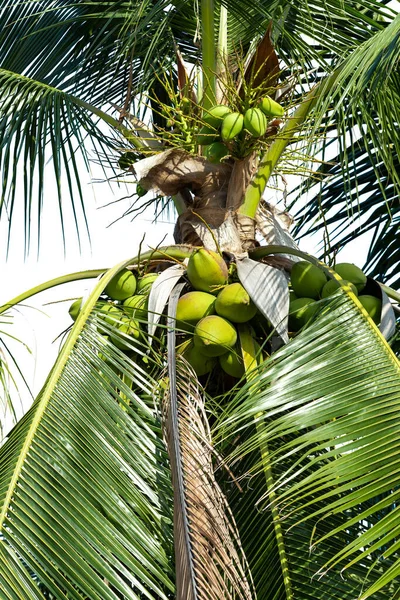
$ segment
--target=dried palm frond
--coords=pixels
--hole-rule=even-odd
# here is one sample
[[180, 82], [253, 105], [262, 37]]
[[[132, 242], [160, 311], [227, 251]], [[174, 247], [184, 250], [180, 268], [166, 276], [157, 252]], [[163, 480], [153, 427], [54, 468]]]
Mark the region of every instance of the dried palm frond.
[[184, 358], [175, 355], [175, 333], [172, 327], [174, 322], [173, 316], [181, 286], [177, 286], [171, 296], [169, 309], [168, 358], [169, 384], [163, 398], [164, 434], [170, 458], [174, 493], [174, 523], [177, 600], [255, 600], [255, 594], [235, 523], [225, 498], [215, 479], [212, 458], [213, 451], [209, 427], [202, 394], [196, 376]]

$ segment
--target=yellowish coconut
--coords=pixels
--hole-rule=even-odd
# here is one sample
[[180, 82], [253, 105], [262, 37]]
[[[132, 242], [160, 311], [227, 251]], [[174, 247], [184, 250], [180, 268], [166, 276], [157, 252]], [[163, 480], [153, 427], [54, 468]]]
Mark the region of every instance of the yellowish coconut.
[[217, 359], [212, 357], [206, 356], [200, 352], [198, 348], [194, 346], [192, 340], [188, 340], [184, 345], [184, 348], [182, 352], [182, 355], [187, 361], [191, 366], [197, 375], [200, 376], [208, 374], [214, 367], [217, 363]]
[[310, 298], [317, 299], [320, 297], [320, 293], [323, 287], [327, 283], [327, 278], [322, 270], [307, 261], [299, 261], [293, 265], [291, 273], [291, 283], [293, 290], [298, 297], [299, 298]]
[[362, 304], [370, 316], [376, 324], [380, 324], [381, 316], [382, 304], [381, 300], [373, 296], [369, 295], [363, 295], [359, 297], [360, 304]]
[[215, 296], [206, 292], [198, 291], [192, 291], [181, 296], [178, 302], [176, 316], [178, 329], [188, 330], [192, 330], [199, 320], [216, 312], [214, 307], [216, 299]]
[[136, 278], [130, 270], [126, 269], [122, 269], [108, 284], [105, 289], [105, 293], [111, 298], [115, 300], [124, 300], [129, 297], [135, 294], [136, 289], [137, 285]]
[[211, 315], [200, 320], [195, 329], [193, 341], [195, 346], [203, 355], [213, 357], [222, 355], [235, 345], [237, 338], [237, 333], [235, 327], [229, 322], [221, 317], [215, 315]]
[[223, 258], [217, 253], [206, 249], [202, 247], [195, 251], [189, 258], [187, 269], [187, 275], [192, 286], [197, 290], [207, 292], [218, 292], [220, 287], [226, 284], [228, 279], [228, 271], [227, 266]]
[[360, 268], [355, 265], [351, 263], [337, 263], [335, 267], [335, 271], [339, 274], [341, 278], [349, 281], [354, 284], [359, 292], [361, 292], [365, 286], [367, 281], [367, 278]]
[[239, 379], [243, 376], [245, 372], [244, 365], [242, 357], [239, 353], [240, 352], [240, 348], [235, 351], [228, 352], [219, 357], [219, 362], [221, 367], [227, 374], [231, 376]]
[[239, 283], [233, 283], [223, 288], [218, 295], [215, 304], [215, 310], [218, 315], [227, 319], [235, 323], [243, 323], [248, 321], [254, 317], [257, 312], [257, 308], [251, 299], [244, 287]]

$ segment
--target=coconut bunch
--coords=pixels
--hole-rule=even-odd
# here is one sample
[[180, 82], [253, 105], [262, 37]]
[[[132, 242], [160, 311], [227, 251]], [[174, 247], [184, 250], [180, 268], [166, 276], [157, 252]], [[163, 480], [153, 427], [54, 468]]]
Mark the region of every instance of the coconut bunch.
[[[141, 275], [128, 269], [123, 269], [107, 286], [98, 303], [96, 312], [103, 334], [117, 347], [124, 351], [130, 351], [135, 347], [146, 345], [147, 335], [148, 305], [149, 294], [154, 281], [158, 278], [158, 273], [149, 272]], [[82, 298], [78, 298], [70, 305], [69, 314], [74, 322], [78, 316], [82, 305]]]
[[[184, 357], [199, 377], [206, 375], [216, 368], [226, 376], [227, 383], [244, 376], [244, 366], [239, 340], [238, 326], [248, 324], [254, 340], [258, 359], [266, 354], [266, 340], [271, 333], [271, 325], [261, 314], [245, 289], [237, 279], [234, 263], [228, 270], [228, 265], [220, 254], [200, 247], [190, 256], [185, 275], [185, 285], [177, 306], [176, 321], [177, 343], [177, 352]], [[153, 284], [160, 274], [151, 272], [140, 275], [128, 269], [123, 269], [106, 287], [97, 306], [97, 314], [106, 339], [125, 352], [131, 352], [136, 347], [149, 351], [150, 345], [148, 340], [149, 296]], [[82, 304], [82, 297], [71, 303], [69, 310], [70, 317], [75, 321], [79, 314]], [[152, 340], [153, 352], [163, 348], [162, 338], [163, 334], [161, 329], [161, 334]]]
[[[238, 326], [248, 324], [254, 338], [257, 355], [261, 356], [260, 342], [264, 342], [271, 325], [262, 316], [246, 290], [239, 281], [235, 281], [235, 271], [233, 267], [230, 272], [222, 256], [217, 253], [201, 247], [191, 255], [187, 266], [188, 290], [178, 300], [176, 319], [176, 326], [183, 336], [183, 340], [178, 346], [178, 351], [190, 364], [198, 376], [204, 376], [217, 367], [232, 378], [241, 378], [244, 374], [244, 365], [239, 340]], [[257, 340], [258, 335], [261, 339]]]
[[311, 320], [318, 309], [317, 301], [336, 293], [341, 286], [348, 286], [354, 294], [358, 297], [360, 302], [374, 322], [378, 325], [381, 320], [382, 302], [379, 289], [368, 283], [367, 277], [359, 267], [350, 263], [337, 263], [334, 270], [341, 279], [328, 279], [323, 270], [307, 261], [295, 262], [291, 271], [290, 285], [289, 328], [290, 332], [298, 332]]

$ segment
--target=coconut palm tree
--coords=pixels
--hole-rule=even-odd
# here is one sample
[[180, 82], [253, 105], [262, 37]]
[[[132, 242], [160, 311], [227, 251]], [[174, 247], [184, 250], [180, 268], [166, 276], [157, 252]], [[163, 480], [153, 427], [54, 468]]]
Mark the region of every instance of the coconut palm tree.
[[[0, 156], [3, 180], [1, 206], [12, 233], [14, 210], [23, 191], [27, 250], [30, 244], [31, 222], [43, 215], [44, 166], [49, 159], [56, 178], [61, 221], [68, 200], [77, 216], [86, 203], [79, 185], [78, 152], [87, 161], [90, 154], [134, 187], [132, 212], [149, 203], [173, 206], [177, 214], [176, 245], [139, 253], [109, 270], [83, 271], [49, 281], [5, 303], [3, 314], [39, 291], [81, 279], [95, 279], [92, 291], [69, 309], [74, 322], [38, 397], [0, 447], [0, 596], [5, 599], [97, 599], [142, 598], [279, 600], [397, 598], [399, 568], [399, 364], [396, 357], [395, 318], [388, 297], [399, 303], [400, 295], [384, 282], [396, 285], [398, 196], [399, 102], [398, 73], [400, 18], [387, 2], [255, 2], [138, 2], [6, 1], [1, 9]], [[383, 306], [378, 316], [368, 311], [353, 287], [334, 270], [336, 250], [366, 231], [374, 231], [366, 267], [381, 283], [370, 277], [364, 290]], [[303, 176], [301, 187], [291, 192], [299, 235], [323, 226], [325, 245], [320, 258], [307, 255], [296, 245], [289, 229], [290, 216], [273, 205], [270, 194], [294, 172]], [[320, 286], [304, 311], [289, 309], [289, 278], [295, 292], [297, 272], [332, 281], [337, 292], [320, 299]], [[219, 319], [218, 332], [196, 324], [201, 317]], [[232, 284], [241, 292], [241, 304], [231, 292]]]

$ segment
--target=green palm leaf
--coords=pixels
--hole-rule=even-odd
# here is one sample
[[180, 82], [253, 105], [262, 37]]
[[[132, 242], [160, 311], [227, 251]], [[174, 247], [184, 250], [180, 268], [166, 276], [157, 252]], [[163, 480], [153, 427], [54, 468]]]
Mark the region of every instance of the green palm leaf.
[[[170, 475], [159, 423], [155, 415], [151, 393], [158, 367], [148, 370], [139, 358], [143, 352], [138, 348], [135, 362], [113, 345], [106, 342], [99, 330], [102, 322], [92, 310], [101, 291], [116, 272], [118, 267], [105, 274], [86, 303], [41, 392], [30, 410], [12, 431], [0, 451], [0, 514], [1, 538], [0, 583], [8, 598], [44, 598], [45, 591], [58, 598], [79, 598], [118, 599], [122, 593], [126, 598], [166, 598], [174, 588], [171, 566], [171, 500]], [[35, 587], [31, 581], [41, 584]]]
[[293, 598], [382, 599], [394, 598], [398, 592], [396, 583], [400, 562], [397, 539], [400, 522], [396, 501], [398, 482], [396, 451], [399, 441], [398, 405], [400, 400], [399, 363], [373, 323], [366, 318], [357, 301], [341, 292], [321, 303], [320, 313], [312, 324], [262, 366], [258, 376], [238, 393], [226, 410], [226, 423], [236, 438], [235, 460], [242, 460], [263, 448], [263, 462], [256, 458], [252, 470], [260, 483], [260, 474], [272, 469], [272, 480], [259, 484], [257, 510], [274, 510], [281, 525]]

